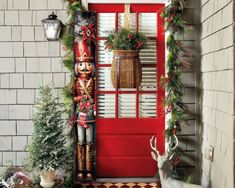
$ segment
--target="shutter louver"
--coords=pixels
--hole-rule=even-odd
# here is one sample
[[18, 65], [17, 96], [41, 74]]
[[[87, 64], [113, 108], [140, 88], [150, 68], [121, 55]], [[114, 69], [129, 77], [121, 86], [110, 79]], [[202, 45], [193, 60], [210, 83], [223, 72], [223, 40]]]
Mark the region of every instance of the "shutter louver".
[[140, 13], [139, 16], [139, 31], [141, 32], [147, 36], [156, 36], [157, 26], [156, 14], [154, 13]]
[[136, 117], [136, 95], [134, 94], [120, 94], [119, 97], [119, 105], [118, 103], [119, 108], [118, 110], [119, 116], [120, 118], [125, 117]]
[[140, 90], [156, 90], [157, 86], [156, 73], [156, 67], [142, 67], [142, 82], [141, 80]]
[[111, 77], [111, 67], [100, 67], [98, 70], [98, 88], [99, 90], [114, 91], [115, 89], [112, 84]]
[[106, 50], [104, 44], [105, 40], [99, 40], [98, 43], [98, 63], [101, 64], [111, 64], [113, 55], [111, 50]]
[[115, 13], [99, 13], [98, 16], [98, 32], [97, 32], [99, 37], [104, 37], [108, 35], [108, 32], [111, 32], [115, 30]]
[[156, 115], [156, 100], [157, 98], [155, 94], [141, 94], [139, 97], [139, 117], [149, 117], [153, 118], [156, 117], [157, 113]]
[[115, 116], [115, 95], [113, 94], [99, 94], [98, 97], [98, 117], [101, 118], [114, 118]]
[[146, 48], [141, 50], [140, 51], [140, 57], [141, 63], [142, 65], [147, 64], [156, 64], [157, 57], [156, 54], [156, 40], [149, 40], [146, 44]]
[[[136, 14], [134, 13], [130, 13], [129, 27], [131, 28], [128, 28], [132, 31], [135, 31], [136, 25]], [[118, 16], [118, 29], [120, 29], [124, 27], [124, 13], [119, 13]]]

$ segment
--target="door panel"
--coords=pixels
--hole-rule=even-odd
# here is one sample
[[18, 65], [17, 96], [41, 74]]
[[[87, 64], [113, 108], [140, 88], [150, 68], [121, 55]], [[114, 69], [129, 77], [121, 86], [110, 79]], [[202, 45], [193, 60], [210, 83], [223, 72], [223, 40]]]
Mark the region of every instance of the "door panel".
[[[103, 158], [98, 157], [97, 160], [97, 164], [99, 164], [99, 168], [97, 168], [97, 174], [99, 174], [99, 177], [148, 177], [154, 176], [154, 174], [156, 171], [156, 164], [151, 158], [147, 157], [140, 157], [132, 158], [134, 157], [129, 158], [115, 157], [101, 157]], [[148, 164], [148, 168], [145, 168], [146, 164]], [[136, 176], [133, 176], [133, 171], [135, 175]], [[144, 176], [143, 174], [144, 171]]]
[[164, 128], [165, 124], [164, 109], [162, 103], [164, 96], [164, 91], [159, 84], [161, 76], [164, 72], [165, 46], [163, 25], [160, 16], [160, 10], [165, 6], [162, 4], [131, 4], [130, 25], [130, 29], [134, 31], [141, 31], [148, 37], [147, 48], [140, 51], [140, 56], [142, 67], [142, 82], [139, 88], [133, 89], [122, 89], [114, 88], [111, 81], [110, 76], [112, 53], [104, 48], [104, 42], [108, 32], [121, 29], [124, 24], [124, 4], [90, 4], [89, 9], [97, 12], [97, 47], [97, 78], [98, 82], [97, 91], [98, 115], [96, 125], [96, 145], [97, 149], [96, 156], [96, 169], [97, 177], [146, 177], [153, 176], [156, 172], [156, 164], [152, 159], [150, 153], [149, 140], [152, 135], [156, 135], [158, 139], [158, 147], [161, 153], [164, 151]]
[[[164, 147], [160, 145], [164, 141], [161, 139], [164, 135], [164, 128], [162, 125], [165, 121], [164, 117], [160, 117], [162, 118], [139, 118], [137, 121], [136, 118], [122, 118], [118, 119], [112, 118], [101, 118], [97, 119], [98, 126], [97, 127], [97, 137], [102, 134], [109, 134], [114, 135], [118, 133], [119, 134], [155, 134], [159, 137], [158, 142], [160, 151], [163, 151], [160, 149]], [[145, 146], [148, 147], [150, 146]]]
[[[98, 148], [102, 148], [102, 155], [105, 156], [123, 156], [124, 153], [127, 156], [136, 156], [140, 157], [141, 156], [145, 156], [146, 153], [150, 154], [150, 148], [148, 147], [143, 147], [141, 146], [146, 146], [149, 144], [148, 140], [151, 136], [151, 134], [137, 135], [131, 135], [127, 134], [123, 135], [117, 134], [119, 135], [100, 135], [99, 138], [99, 143]], [[108, 142], [105, 141], [109, 140], [108, 141]], [[139, 146], [141, 147], [136, 147]], [[134, 149], [129, 149], [132, 148]]]

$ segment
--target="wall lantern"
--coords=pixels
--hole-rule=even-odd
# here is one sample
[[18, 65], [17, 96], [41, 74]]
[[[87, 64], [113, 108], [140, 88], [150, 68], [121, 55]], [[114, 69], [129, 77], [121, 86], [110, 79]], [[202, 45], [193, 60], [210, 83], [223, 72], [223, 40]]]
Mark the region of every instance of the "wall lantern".
[[57, 19], [57, 15], [53, 14], [55, 13], [53, 11], [52, 14], [49, 15], [48, 18], [42, 20], [42, 22], [44, 30], [45, 35], [48, 41], [49, 40], [54, 41], [54, 40], [58, 40], [60, 33], [62, 25], [62, 24], [61, 20]]

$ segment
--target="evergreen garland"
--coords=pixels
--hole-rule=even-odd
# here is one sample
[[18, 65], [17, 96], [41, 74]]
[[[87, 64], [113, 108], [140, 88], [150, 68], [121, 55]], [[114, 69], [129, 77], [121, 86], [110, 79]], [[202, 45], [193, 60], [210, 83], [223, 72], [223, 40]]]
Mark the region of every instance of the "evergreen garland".
[[[75, 57], [73, 46], [74, 41], [73, 34], [74, 18], [73, 16], [76, 11], [81, 10], [81, 6], [80, 1], [76, 0], [64, 0], [64, 2], [67, 6], [67, 10], [68, 20], [65, 27], [65, 31], [63, 35], [62, 42], [64, 46], [65, 54], [63, 61], [64, 66], [70, 71], [70, 82], [65, 86], [64, 91], [64, 106], [69, 118], [69, 124], [73, 126], [73, 107], [74, 85], [74, 61]], [[64, 183], [65, 187], [69, 187], [67, 188], [73, 187], [74, 175], [74, 132], [72, 127], [71, 130], [69, 134], [69, 141], [70, 145], [68, 150], [69, 156], [69, 158], [67, 162], [66, 177], [67, 177]]]
[[[183, 85], [181, 79], [181, 71], [183, 66], [188, 69], [191, 65], [190, 60], [186, 51], [182, 46], [179, 40], [176, 39], [176, 36], [183, 35], [186, 33], [189, 28], [183, 18], [184, 9], [185, 5], [185, 0], [172, 0], [170, 4], [164, 8], [162, 15], [165, 21], [166, 33], [169, 33], [167, 40], [167, 44], [168, 54], [166, 64], [166, 76], [162, 77], [162, 84], [165, 89], [167, 94], [165, 100], [166, 114], [169, 114], [169, 118], [167, 122], [167, 127], [165, 131], [165, 136], [168, 141], [174, 142], [174, 135], [178, 133], [176, 132], [181, 130], [181, 125], [186, 124], [189, 117], [186, 111], [186, 107], [183, 103]], [[179, 158], [180, 150], [176, 151], [169, 151], [176, 153], [174, 159], [172, 163], [172, 175], [176, 178], [180, 179], [179, 175], [177, 171], [177, 167], [180, 162]]]
[[64, 102], [66, 111], [71, 119], [73, 115], [73, 102], [74, 82], [74, 73], [73, 75], [74, 67], [74, 60], [73, 41], [73, 29], [74, 23], [73, 16], [75, 12], [81, 9], [81, 6], [80, 1], [74, 0], [64, 0], [64, 4], [65, 2], [67, 5], [67, 10], [68, 20], [66, 24], [65, 31], [65, 32], [63, 35], [62, 41], [64, 45], [65, 55], [63, 59], [63, 63], [66, 68], [71, 72], [71, 79], [70, 81], [64, 89], [65, 102], [64, 100]]
[[111, 33], [106, 37], [105, 46], [106, 49], [115, 50], [138, 50], [143, 49], [146, 47], [146, 43], [147, 39], [142, 33], [138, 32], [133, 32], [127, 29], [123, 28], [117, 32], [113, 32]]

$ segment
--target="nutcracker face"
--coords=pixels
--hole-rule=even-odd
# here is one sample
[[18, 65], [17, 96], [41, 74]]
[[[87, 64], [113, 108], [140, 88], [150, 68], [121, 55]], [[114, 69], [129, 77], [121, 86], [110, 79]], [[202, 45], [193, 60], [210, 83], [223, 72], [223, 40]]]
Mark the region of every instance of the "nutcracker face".
[[93, 65], [91, 64], [93, 63], [87, 62], [79, 62], [78, 64], [77, 62], [76, 71], [78, 74], [88, 75], [91, 75], [94, 69]]

